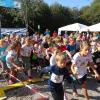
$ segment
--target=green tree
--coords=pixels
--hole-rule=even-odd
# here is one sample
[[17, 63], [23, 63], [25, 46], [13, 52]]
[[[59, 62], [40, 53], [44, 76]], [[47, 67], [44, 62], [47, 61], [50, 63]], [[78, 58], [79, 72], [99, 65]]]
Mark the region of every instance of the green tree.
[[4, 7], [0, 7], [0, 11], [2, 16], [1, 22], [2, 20], [2, 27], [20, 27], [24, 26], [24, 24], [22, 16], [19, 10], [15, 9], [6, 8]]
[[62, 26], [66, 25], [70, 23], [72, 23], [73, 19], [72, 20], [72, 16], [69, 8], [65, 7], [64, 7], [61, 5], [57, 3], [54, 4], [50, 6], [52, 17], [52, 24], [51, 25], [53, 26], [51, 26], [53, 30], [56, 29], [57, 29]]
[[81, 15], [81, 19], [85, 20], [83, 21], [90, 25], [93, 24], [100, 22], [100, 0], [94, 0], [92, 4], [89, 6], [87, 6], [81, 9], [80, 11]]

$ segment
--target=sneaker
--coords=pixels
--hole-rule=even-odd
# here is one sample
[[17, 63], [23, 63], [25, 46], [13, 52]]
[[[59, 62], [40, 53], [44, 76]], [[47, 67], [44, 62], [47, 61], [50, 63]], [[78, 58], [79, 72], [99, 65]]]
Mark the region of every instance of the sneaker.
[[29, 76], [28, 79], [29, 82], [32, 82], [32, 78], [33, 80], [32, 76]]
[[78, 94], [75, 92], [73, 92], [73, 95], [74, 97], [78, 97]]
[[8, 85], [14, 84], [13, 83], [13, 81], [12, 80], [8, 80]]
[[41, 66], [37, 66], [37, 72], [38, 74], [41, 70]]
[[43, 73], [41, 72], [38, 74], [39, 78], [42, 78], [43, 77]]
[[38, 66], [38, 69], [41, 70], [41, 66]]
[[45, 79], [43, 78], [39, 79], [42, 81], [45, 81]]
[[33, 77], [31, 76], [29, 76], [29, 79], [33, 79]]

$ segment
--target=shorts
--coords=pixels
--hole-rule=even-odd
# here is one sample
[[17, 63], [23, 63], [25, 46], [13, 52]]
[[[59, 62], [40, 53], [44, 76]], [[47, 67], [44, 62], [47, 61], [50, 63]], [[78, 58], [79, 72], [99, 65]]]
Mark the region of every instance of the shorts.
[[[15, 68], [12, 64], [11, 62], [6, 61], [7, 67], [9, 69]], [[19, 65], [17, 66], [22, 66], [18, 59], [15, 61], [14, 60], [14, 64]]]
[[25, 69], [29, 69], [31, 66], [30, 57], [22, 57], [23, 65]]
[[83, 78], [77, 79], [78, 84], [82, 85], [87, 79], [87, 74], [82, 77]]

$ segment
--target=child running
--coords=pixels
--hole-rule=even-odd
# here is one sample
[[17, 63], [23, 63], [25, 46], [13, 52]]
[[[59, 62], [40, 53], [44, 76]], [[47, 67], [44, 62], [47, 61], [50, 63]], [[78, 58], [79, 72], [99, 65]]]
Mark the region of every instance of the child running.
[[31, 72], [31, 65], [30, 60], [31, 52], [33, 49], [33, 47], [31, 43], [31, 38], [27, 37], [25, 39], [25, 44], [22, 45], [21, 50], [21, 54], [24, 65], [26, 72], [28, 75], [29, 79], [32, 79]]
[[78, 82], [82, 87], [82, 91], [84, 96], [85, 96], [86, 100], [89, 100], [89, 96], [88, 95], [86, 82], [87, 74], [87, 64], [89, 63], [90, 64], [92, 69], [95, 74], [96, 77], [99, 77], [99, 74], [98, 74], [93, 66], [94, 66], [93, 63], [93, 62], [90, 56], [88, 56], [90, 49], [90, 45], [87, 41], [83, 41], [85, 42], [80, 43], [80, 52], [77, 53], [73, 56], [71, 68], [72, 72], [75, 76], [77, 78]]
[[[22, 72], [22, 68], [18, 59], [18, 53], [21, 47], [21, 46], [20, 42], [15, 41], [15, 42], [12, 43], [8, 48], [8, 53], [6, 57], [6, 62], [8, 70], [8, 75], [9, 77], [8, 84], [13, 84], [11, 83], [15, 82], [15, 79], [11, 77], [12, 74], [15, 78], [16, 76], [17, 78], [18, 72]], [[23, 75], [24, 76], [25, 76], [24, 72]]]
[[64, 100], [64, 92], [62, 83], [65, 78], [67, 78], [67, 79], [71, 84], [71, 79], [68, 72], [66, 68], [67, 58], [68, 57], [64, 57], [66, 56], [62, 53], [57, 53], [55, 57], [56, 65], [50, 66], [50, 69], [49, 67], [48, 72], [52, 73], [51, 74], [50, 78], [48, 82], [50, 91], [51, 91], [52, 96], [54, 100]]

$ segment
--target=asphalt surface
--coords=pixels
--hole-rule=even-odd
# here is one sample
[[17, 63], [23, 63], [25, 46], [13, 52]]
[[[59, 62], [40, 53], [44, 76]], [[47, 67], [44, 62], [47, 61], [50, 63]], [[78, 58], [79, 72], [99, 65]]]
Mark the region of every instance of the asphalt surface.
[[[5, 93], [7, 97], [7, 99], [5, 100], [53, 100], [53, 99], [49, 90], [48, 91], [48, 86], [47, 81], [40, 81], [40, 82], [33, 84], [29, 84], [30, 87], [32, 87], [33, 91], [26, 87], [22, 87], [9, 90], [5, 91]], [[100, 100], [100, 84], [98, 83], [97, 82], [93, 77], [88, 77], [87, 81], [88, 93], [90, 97], [90, 100]], [[73, 97], [72, 93], [72, 89], [69, 84], [66, 84], [65, 94], [67, 95], [68, 100], [85, 100], [84, 96], [82, 95], [82, 91], [80, 86], [78, 85], [77, 84], [78, 97]], [[43, 99], [44, 98], [50, 98], [48, 99]], [[0, 85], [2, 85], [1, 83]], [[41, 97], [42, 99], [40, 99]]]
[[[9, 90], [10, 91], [5, 91], [7, 98], [8, 96], [7, 100], [38, 100], [38, 98], [44, 98], [39, 94], [41, 94], [48, 97], [50, 99], [48, 100], [53, 100], [51, 95], [48, 89], [47, 81], [43, 81], [45, 82], [39, 82], [34, 85], [33, 90], [35, 87], [35, 92], [33, 92], [29, 89], [27, 87], [23, 87]], [[100, 84], [97, 83], [96, 80], [90, 77], [88, 77], [87, 85], [88, 87], [88, 91], [90, 98], [90, 100], [100, 100]], [[65, 92], [67, 96], [68, 100], [85, 100], [84, 96], [82, 94], [81, 88], [78, 84], [77, 86], [78, 90], [78, 95], [80, 96], [76, 97], [73, 97], [72, 92], [72, 91], [71, 87], [67, 84], [65, 91]], [[33, 84], [29, 85], [32, 86], [32, 85]]]

